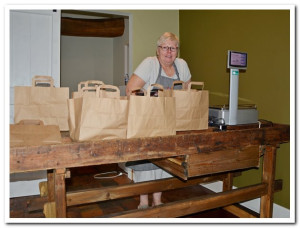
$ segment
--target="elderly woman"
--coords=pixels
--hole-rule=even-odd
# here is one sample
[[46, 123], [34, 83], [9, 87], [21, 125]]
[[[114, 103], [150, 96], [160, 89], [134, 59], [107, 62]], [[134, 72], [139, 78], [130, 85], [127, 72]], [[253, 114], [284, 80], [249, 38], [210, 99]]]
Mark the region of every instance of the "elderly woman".
[[180, 80], [185, 82], [184, 86], [187, 87], [187, 85], [191, 79], [191, 75], [187, 63], [183, 59], [177, 58], [179, 45], [179, 41], [177, 37], [173, 33], [167, 32], [161, 36], [157, 42], [157, 48], [156, 52], [157, 56], [151, 57], [146, 58], [137, 68], [131, 77], [127, 85], [126, 90], [126, 94], [129, 95], [132, 89], [144, 87], [144, 89], [147, 89], [149, 85], [156, 83], [160, 84], [164, 86], [164, 88], [171, 88], [173, 84], [173, 81]]
[[[137, 68], [131, 77], [126, 88], [126, 93], [128, 97], [132, 90], [138, 88], [143, 88], [147, 91], [148, 86], [155, 83], [160, 84], [166, 89], [173, 87], [173, 82], [179, 80], [184, 82], [183, 87], [187, 88], [188, 84], [191, 80], [191, 75], [187, 63], [182, 59], [178, 58], [179, 40], [174, 33], [166, 32], [158, 39], [157, 43], [156, 56], [146, 58]], [[136, 161], [134, 162], [128, 162], [126, 166], [134, 170], [133, 180], [136, 182], [146, 181], [170, 177], [170, 175], [155, 165], [147, 161]], [[138, 207], [140, 209], [148, 208], [148, 194], [140, 195], [140, 203]], [[155, 192], [153, 195], [153, 199], [152, 206], [156, 206], [162, 204], [161, 199], [161, 192]], [[173, 89], [181, 89], [182, 85], [176, 85]]]

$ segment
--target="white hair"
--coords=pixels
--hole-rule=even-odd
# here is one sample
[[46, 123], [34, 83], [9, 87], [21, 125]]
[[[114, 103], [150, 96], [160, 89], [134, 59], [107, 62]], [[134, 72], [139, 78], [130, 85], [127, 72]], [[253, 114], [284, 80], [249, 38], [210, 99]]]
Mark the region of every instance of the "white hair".
[[172, 41], [176, 41], [176, 46], [179, 47], [179, 41], [178, 37], [174, 34], [170, 32], [166, 32], [158, 39], [157, 43], [157, 47], [160, 46], [168, 40]]

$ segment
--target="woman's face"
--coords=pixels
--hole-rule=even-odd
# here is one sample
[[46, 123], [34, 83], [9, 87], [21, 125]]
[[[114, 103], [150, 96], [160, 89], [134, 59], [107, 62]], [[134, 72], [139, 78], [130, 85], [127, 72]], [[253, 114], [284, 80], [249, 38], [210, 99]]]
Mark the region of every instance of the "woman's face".
[[172, 65], [175, 60], [177, 56], [178, 50], [176, 43], [178, 42], [174, 41], [167, 40], [167, 41], [162, 44], [161, 46], [157, 47], [157, 52], [158, 58], [161, 63], [161, 64], [166, 65]]

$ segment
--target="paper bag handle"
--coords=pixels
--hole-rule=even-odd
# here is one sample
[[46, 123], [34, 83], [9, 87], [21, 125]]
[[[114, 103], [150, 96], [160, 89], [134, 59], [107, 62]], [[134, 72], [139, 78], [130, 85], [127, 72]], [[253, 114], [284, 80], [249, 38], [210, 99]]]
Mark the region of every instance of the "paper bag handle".
[[98, 86], [96, 89], [96, 97], [101, 97], [101, 95], [100, 90], [104, 90], [109, 89], [116, 90], [114, 91], [110, 91], [107, 93], [117, 93], [119, 98], [120, 96], [120, 91], [118, 87], [116, 86], [110, 85], [106, 85], [105, 84]]
[[146, 90], [143, 88], [135, 87], [137, 88], [133, 88], [130, 92], [130, 94], [131, 96], [133, 92], [136, 91], [140, 90], [144, 93], [144, 97], [146, 94]]
[[91, 88], [91, 86], [89, 86], [89, 84], [93, 84], [96, 86], [92, 86], [92, 87], [101, 86], [99, 85], [103, 85], [105, 84], [101, 81], [97, 80], [90, 80], [86, 81], [83, 81], [78, 83], [78, 91], [80, 91], [83, 89], [81, 88], [87, 87]]
[[164, 91], [164, 87], [160, 84], [158, 84], [154, 83], [156, 84], [151, 84], [147, 89], [147, 95], [149, 98], [151, 94], [151, 90], [153, 87], [157, 87], [163, 91]]
[[22, 120], [17, 123], [19, 125], [44, 125], [43, 121], [41, 120]]
[[48, 84], [51, 86], [49, 87], [54, 87], [54, 81], [52, 77], [50, 76], [43, 76], [37, 75], [33, 77], [32, 80], [32, 86], [34, 87], [39, 83]]
[[201, 90], [205, 89], [204, 88], [204, 82], [199, 82], [191, 81], [188, 85], [188, 90], [191, 90], [191, 86], [194, 85], [200, 85], [201, 86], [202, 84], [202, 89]]
[[93, 90], [91, 91], [96, 91], [97, 87], [83, 87], [81, 88], [81, 92], [83, 92], [83, 93], [87, 91], [87, 92]]
[[174, 80], [171, 88], [173, 90], [175, 85], [178, 84], [182, 84], [183, 87], [184, 81], [176, 80], [175, 82]]

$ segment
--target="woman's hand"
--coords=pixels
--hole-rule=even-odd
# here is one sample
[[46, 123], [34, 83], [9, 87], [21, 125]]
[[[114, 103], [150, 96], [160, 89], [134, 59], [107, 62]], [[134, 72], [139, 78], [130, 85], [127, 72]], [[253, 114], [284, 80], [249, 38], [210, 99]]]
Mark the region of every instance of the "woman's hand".
[[191, 81], [191, 79], [183, 83], [183, 89], [188, 89], [188, 86]]

